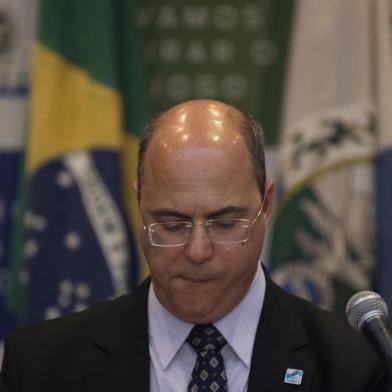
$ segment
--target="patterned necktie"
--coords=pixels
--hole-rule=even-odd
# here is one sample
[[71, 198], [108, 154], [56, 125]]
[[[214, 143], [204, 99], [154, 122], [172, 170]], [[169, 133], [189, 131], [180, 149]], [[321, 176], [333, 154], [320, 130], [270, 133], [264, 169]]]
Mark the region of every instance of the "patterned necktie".
[[207, 324], [203, 325], [195, 325], [191, 331], [186, 341], [190, 344], [197, 354], [196, 362], [192, 373], [192, 377], [187, 390], [189, 392], [204, 391], [210, 391], [214, 392], [219, 391], [227, 391], [227, 377], [223, 359], [220, 353], [220, 351], [227, 342], [213, 324]]

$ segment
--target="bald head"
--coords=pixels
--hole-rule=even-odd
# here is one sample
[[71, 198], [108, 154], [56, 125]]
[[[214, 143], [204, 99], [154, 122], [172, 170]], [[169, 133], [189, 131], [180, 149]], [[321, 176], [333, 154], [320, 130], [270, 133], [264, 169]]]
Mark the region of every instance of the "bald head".
[[247, 155], [245, 159], [250, 159], [258, 186], [262, 195], [264, 194], [265, 180], [264, 143], [262, 129], [251, 117], [231, 106], [221, 102], [210, 100], [192, 100], [175, 106], [151, 121], [144, 129], [139, 141], [138, 174], [138, 184], [139, 194], [143, 180], [143, 168], [147, 149], [154, 155], [159, 154], [168, 155], [179, 154], [186, 149], [215, 148], [236, 159], [241, 159], [241, 149]]

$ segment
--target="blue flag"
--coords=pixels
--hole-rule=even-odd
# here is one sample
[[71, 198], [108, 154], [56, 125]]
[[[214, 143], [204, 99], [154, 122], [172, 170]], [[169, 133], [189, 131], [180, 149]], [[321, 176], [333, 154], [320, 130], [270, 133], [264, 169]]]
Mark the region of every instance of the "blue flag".
[[33, 176], [30, 186], [30, 206], [25, 216], [25, 274], [27, 278], [26, 315], [29, 322], [52, 318], [85, 309], [89, 304], [125, 293], [129, 290], [129, 268], [132, 257], [131, 253], [132, 245], [123, 212], [119, 207], [121, 203], [118, 153], [105, 151], [77, 151], [45, 165]]
[[0, 136], [0, 270], [0, 365], [1, 367], [3, 339], [7, 333], [15, 327], [17, 321], [15, 312], [9, 309], [7, 299], [10, 277], [10, 266], [11, 240], [15, 222], [15, 214], [18, 208], [17, 203], [18, 178], [23, 154], [23, 147], [24, 131], [26, 123], [29, 92], [30, 59], [31, 47], [35, 21], [35, 0], [28, 2], [21, 0], [2, 0], [0, 4]]
[[377, 56], [375, 78], [375, 90], [376, 94], [378, 134], [379, 138], [378, 151], [376, 162], [376, 188], [377, 192], [376, 205], [376, 254], [375, 288], [384, 298], [388, 304], [391, 321], [392, 303], [392, 207], [391, 203], [392, 199], [392, 117], [391, 105], [392, 99], [392, 33], [390, 21], [392, 16], [392, 6], [390, 2], [382, 1], [375, 4], [375, 15], [377, 22], [375, 30], [377, 46]]

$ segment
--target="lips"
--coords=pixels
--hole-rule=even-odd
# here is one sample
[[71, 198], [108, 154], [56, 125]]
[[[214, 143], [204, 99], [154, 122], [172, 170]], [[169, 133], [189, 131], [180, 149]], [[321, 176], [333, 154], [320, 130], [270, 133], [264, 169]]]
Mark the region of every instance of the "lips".
[[204, 278], [187, 277], [181, 276], [177, 278], [180, 279], [180, 280], [194, 284], [206, 283], [207, 282], [212, 280], [211, 278], [207, 278], [203, 277]]

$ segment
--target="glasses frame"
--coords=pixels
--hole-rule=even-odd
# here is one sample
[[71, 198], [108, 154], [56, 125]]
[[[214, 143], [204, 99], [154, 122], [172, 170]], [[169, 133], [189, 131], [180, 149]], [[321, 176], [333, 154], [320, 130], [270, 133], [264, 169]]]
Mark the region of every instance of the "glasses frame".
[[185, 242], [173, 245], [164, 245], [155, 243], [152, 238], [153, 228], [159, 225], [172, 224], [186, 223], [187, 224], [186, 228], [191, 228], [191, 235], [195, 227], [201, 226], [205, 227], [212, 222], [221, 221], [233, 221], [244, 222], [244, 223], [248, 229], [248, 235], [246, 239], [238, 241], [232, 242], [215, 241], [211, 239], [210, 235], [207, 229], [206, 230], [207, 233], [211, 242], [221, 244], [236, 244], [240, 243], [242, 244], [246, 243], [249, 239], [249, 231], [252, 227], [258, 220], [262, 213], [265, 198], [264, 198], [261, 206], [256, 216], [253, 220], [245, 218], [241, 218], [237, 219], [236, 218], [230, 219], [225, 218], [209, 219], [205, 220], [203, 223], [195, 224], [189, 221], [180, 221], [160, 222], [156, 222], [145, 225], [140, 212], [140, 217], [144, 230], [148, 235], [150, 245], [157, 247], [169, 248], [173, 247], [177, 247], [186, 245], [189, 241], [189, 239]]

